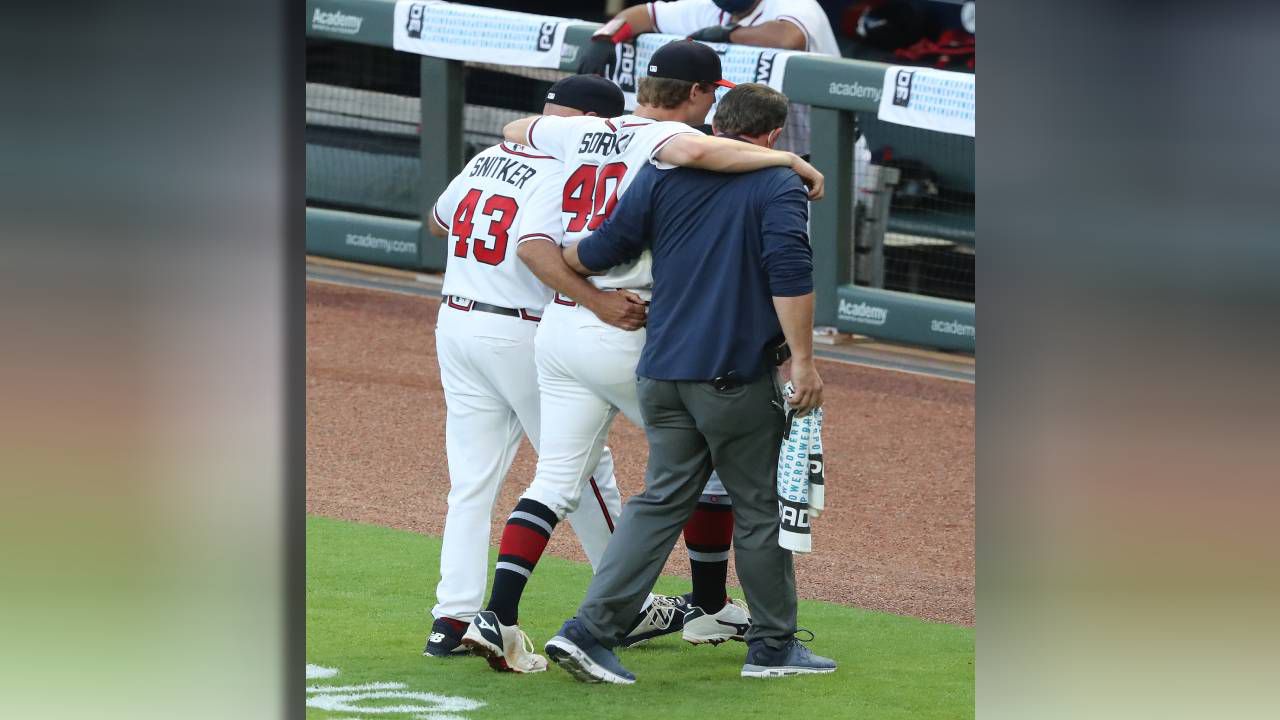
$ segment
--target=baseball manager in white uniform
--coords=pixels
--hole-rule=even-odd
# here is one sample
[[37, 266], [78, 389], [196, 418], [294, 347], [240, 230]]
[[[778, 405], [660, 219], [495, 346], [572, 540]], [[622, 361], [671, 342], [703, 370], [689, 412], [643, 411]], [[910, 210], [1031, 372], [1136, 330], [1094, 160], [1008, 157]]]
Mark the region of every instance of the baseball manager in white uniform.
[[[523, 434], [538, 448], [541, 428], [537, 373], [533, 360], [535, 331], [552, 294], [516, 255], [517, 243], [530, 238], [559, 239], [562, 226], [560, 216], [564, 164], [547, 155], [516, 143], [504, 142], [476, 154], [436, 201], [429, 224], [432, 235], [448, 238], [448, 254], [436, 334], [437, 352], [446, 404], [446, 445], [450, 484], [433, 627], [424, 654], [439, 657], [466, 651], [460, 644], [463, 630], [480, 609], [486, 584], [491, 512]], [[606, 448], [586, 480], [592, 500], [567, 514], [593, 567], [602, 556], [621, 506], [610, 454]], [[615, 115], [622, 112], [622, 93], [602, 78], [565, 78], [561, 102], [549, 111], [564, 115]], [[628, 327], [639, 327], [644, 309], [601, 291], [580, 278], [574, 293], [590, 301], [600, 316]], [[513, 664], [536, 662], [536, 654], [513, 656]], [[523, 638], [511, 637], [506, 644], [521, 646]], [[580, 91], [584, 82], [592, 92]]]

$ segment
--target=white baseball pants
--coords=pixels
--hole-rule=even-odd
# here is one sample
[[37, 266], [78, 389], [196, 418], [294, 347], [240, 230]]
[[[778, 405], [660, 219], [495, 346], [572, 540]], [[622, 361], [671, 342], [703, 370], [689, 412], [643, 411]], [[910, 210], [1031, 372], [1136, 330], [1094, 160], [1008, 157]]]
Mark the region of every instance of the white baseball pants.
[[[547, 430], [541, 441], [535, 479], [521, 497], [533, 499], [563, 517], [579, 508], [584, 480], [603, 455], [609, 430], [618, 411], [639, 427], [644, 428], [637, 395], [636, 368], [646, 339], [646, 330], [626, 331], [607, 325], [584, 307], [549, 303], [536, 333], [535, 348], [543, 425]], [[718, 477], [713, 474], [703, 492], [707, 495], [727, 495]]]
[[[540, 445], [540, 416], [538, 376], [533, 357], [537, 322], [478, 311], [463, 311], [441, 304], [436, 331], [436, 345], [447, 410], [445, 436], [450, 485], [440, 568], [441, 574], [433, 616], [469, 620], [482, 608], [488, 575], [491, 517], [499, 490], [515, 456], [523, 432], [537, 451]], [[602, 450], [581, 483], [592, 498], [567, 516], [594, 569], [602, 557], [622, 505], [608, 448]]]

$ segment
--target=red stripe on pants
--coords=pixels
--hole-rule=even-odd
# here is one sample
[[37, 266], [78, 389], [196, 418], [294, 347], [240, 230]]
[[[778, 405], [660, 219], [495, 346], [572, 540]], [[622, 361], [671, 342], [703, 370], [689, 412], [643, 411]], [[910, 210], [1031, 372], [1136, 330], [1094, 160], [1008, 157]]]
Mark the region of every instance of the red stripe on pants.
[[614, 523], [608, 508], [593, 476], [589, 480], [596, 499], [603, 514], [610, 532], [614, 532]]

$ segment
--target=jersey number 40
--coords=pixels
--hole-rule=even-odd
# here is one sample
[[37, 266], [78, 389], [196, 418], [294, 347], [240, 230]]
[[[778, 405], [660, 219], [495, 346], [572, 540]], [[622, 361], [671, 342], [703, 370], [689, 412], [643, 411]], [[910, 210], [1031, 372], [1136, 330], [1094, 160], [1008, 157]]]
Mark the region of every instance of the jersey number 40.
[[619, 185], [627, 170], [626, 163], [616, 162], [599, 167], [594, 165], [583, 165], [572, 173], [565, 184], [562, 202], [563, 211], [573, 215], [565, 227], [567, 233], [598, 229], [616, 205]]
[[490, 196], [483, 205], [482, 214], [491, 218], [487, 230], [492, 239], [491, 245], [479, 239], [469, 246], [474, 229], [475, 214], [482, 195], [481, 189], [471, 189], [464, 197], [453, 216], [450, 233], [456, 238], [454, 256], [466, 259], [470, 250], [477, 261], [491, 265], [499, 265], [506, 257], [509, 230], [515, 219], [518, 208], [514, 198], [498, 195]]

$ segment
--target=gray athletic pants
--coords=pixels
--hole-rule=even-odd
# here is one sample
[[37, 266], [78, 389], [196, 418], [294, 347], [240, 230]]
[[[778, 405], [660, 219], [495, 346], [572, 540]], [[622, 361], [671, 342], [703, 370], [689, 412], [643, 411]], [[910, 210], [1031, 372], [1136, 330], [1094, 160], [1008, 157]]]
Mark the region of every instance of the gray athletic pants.
[[796, 631], [796, 601], [792, 554], [778, 545], [778, 515], [776, 493], [776, 466], [785, 423], [782, 400], [773, 372], [732, 390], [718, 391], [709, 383], [638, 379], [638, 393], [650, 449], [644, 492], [629, 499], [577, 616], [590, 633], [608, 648], [618, 644], [635, 618], [695, 506], [705, 483], [714, 466], [732, 499], [734, 508], [736, 567], [753, 619], [747, 642], [761, 640], [771, 647], [782, 647]]

